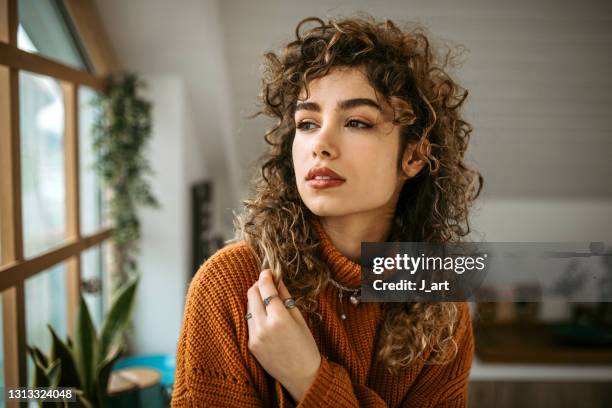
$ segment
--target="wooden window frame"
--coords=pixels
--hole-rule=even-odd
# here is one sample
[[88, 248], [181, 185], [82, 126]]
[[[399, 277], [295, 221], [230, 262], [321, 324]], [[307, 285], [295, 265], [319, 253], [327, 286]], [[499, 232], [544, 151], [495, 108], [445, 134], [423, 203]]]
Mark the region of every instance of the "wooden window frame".
[[[80, 230], [78, 118], [78, 90], [81, 85], [87, 86], [99, 91], [104, 89], [107, 75], [117, 72], [117, 64], [97, 13], [93, 0], [62, 0], [77, 34], [90, 59], [96, 73], [79, 70], [40, 55], [29, 53], [17, 48], [18, 0], [0, 0], [0, 232], [1, 236], [0, 259], [0, 291], [2, 299], [3, 346], [5, 366], [5, 387], [27, 386], [25, 280], [61, 262], [66, 262], [67, 314], [68, 333], [72, 333], [72, 327], [80, 297], [80, 254], [88, 248], [103, 242], [111, 236], [112, 228], [106, 228], [87, 236], [82, 236]], [[25, 71], [48, 76], [59, 81], [63, 95], [65, 116], [64, 137], [64, 151], [66, 198], [65, 212], [66, 218], [66, 236], [62, 245], [32, 258], [24, 259], [21, 205], [19, 102], [19, 71]], [[16, 402], [6, 406], [19, 406]]]

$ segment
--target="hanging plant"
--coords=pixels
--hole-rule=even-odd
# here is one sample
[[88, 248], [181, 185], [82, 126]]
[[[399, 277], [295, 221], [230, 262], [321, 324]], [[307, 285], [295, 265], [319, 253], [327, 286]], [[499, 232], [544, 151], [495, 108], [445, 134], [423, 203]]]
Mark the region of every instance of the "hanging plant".
[[114, 227], [113, 237], [115, 248], [113, 282], [113, 290], [138, 273], [136, 258], [139, 248], [140, 226], [136, 211], [139, 206], [147, 206], [159, 208], [159, 203], [153, 195], [146, 176], [153, 172], [145, 153], [148, 140], [151, 136], [152, 123], [151, 114], [151, 104], [137, 95], [138, 89], [144, 85], [135, 74], [127, 74], [110, 79], [106, 90], [95, 101], [100, 113], [95, 121], [93, 133], [94, 147], [99, 153], [95, 165], [111, 192], [109, 214]]

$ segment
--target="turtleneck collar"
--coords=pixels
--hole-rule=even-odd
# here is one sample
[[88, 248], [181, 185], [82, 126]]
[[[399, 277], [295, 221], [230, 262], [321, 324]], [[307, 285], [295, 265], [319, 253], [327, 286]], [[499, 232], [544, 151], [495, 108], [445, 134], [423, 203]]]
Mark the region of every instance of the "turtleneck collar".
[[320, 238], [322, 254], [323, 259], [330, 268], [333, 279], [342, 285], [351, 288], [355, 288], [361, 285], [361, 266], [345, 256], [335, 247], [319, 219], [316, 216], [313, 221], [314, 226]]

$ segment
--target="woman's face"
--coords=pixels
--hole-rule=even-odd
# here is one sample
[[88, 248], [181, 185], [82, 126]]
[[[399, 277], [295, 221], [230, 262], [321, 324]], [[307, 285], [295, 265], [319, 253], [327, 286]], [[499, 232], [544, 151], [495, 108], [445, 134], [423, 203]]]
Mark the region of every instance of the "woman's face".
[[321, 217], [345, 216], [355, 214], [392, 215], [403, 183], [406, 178], [397, 168], [400, 129], [392, 123], [393, 112], [391, 107], [378, 99], [375, 91], [361, 70], [354, 68], [336, 68], [325, 76], [309, 82], [309, 98], [305, 100], [306, 92], [303, 90], [297, 103], [295, 117], [296, 131], [292, 149], [292, 155], [298, 191], [306, 206], [315, 214]]

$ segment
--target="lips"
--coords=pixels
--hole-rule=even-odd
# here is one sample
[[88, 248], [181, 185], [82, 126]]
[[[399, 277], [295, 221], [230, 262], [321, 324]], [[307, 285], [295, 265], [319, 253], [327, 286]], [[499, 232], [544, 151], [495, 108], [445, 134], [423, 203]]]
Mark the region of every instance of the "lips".
[[345, 179], [338, 174], [332, 170], [326, 167], [316, 167], [310, 169], [306, 177], [306, 181], [315, 180], [336, 180], [345, 181]]
[[311, 168], [306, 177], [307, 184], [311, 187], [315, 189], [325, 189], [342, 185], [346, 180], [341, 176], [332, 170], [328, 168], [324, 167]]

